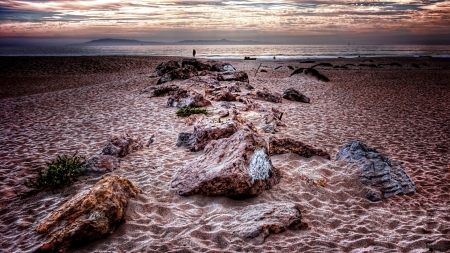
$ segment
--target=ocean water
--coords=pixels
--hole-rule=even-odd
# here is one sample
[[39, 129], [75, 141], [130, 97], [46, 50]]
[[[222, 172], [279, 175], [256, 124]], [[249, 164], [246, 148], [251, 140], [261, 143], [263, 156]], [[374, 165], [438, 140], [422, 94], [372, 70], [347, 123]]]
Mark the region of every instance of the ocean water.
[[392, 57], [396, 56], [403, 57], [412, 57], [427, 56], [443, 58], [450, 58], [450, 45], [139, 45], [137, 46], [84, 46], [42, 47], [0, 47], [0, 56], [91, 56], [106, 55], [151, 56], [178, 56], [187, 57], [192, 56], [192, 50], [195, 49], [199, 58], [223, 59], [242, 59], [246, 56], [263, 60], [273, 59], [274, 56], [279, 59], [333, 58], [344, 57], [348, 58], [355, 57]]

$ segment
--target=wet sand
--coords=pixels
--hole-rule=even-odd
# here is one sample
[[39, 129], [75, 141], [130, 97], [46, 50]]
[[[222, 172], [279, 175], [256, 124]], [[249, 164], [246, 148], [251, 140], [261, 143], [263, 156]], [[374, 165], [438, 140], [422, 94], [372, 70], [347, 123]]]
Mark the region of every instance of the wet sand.
[[[272, 163], [282, 171], [282, 182], [254, 199], [234, 200], [224, 197], [178, 196], [169, 184], [178, 168], [200, 155], [175, 146], [179, 132], [192, 132], [193, 127], [184, 125], [184, 119], [176, 117], [174, 108], [165, 108], [167, 97], [148, 98], [146, 94], [138, 94], [141, 89], [155, 84], [154, 68], [169, 57], [0, 57], [0, 237], [0, 252], [34, 252], [44, 238], [33, 230], [43, 218], [81, 189], [91, 187], [102, 175], [87, 175], [70, 188], [29, 195], [23, 182], [44, 168], [46, 162], [63, 153], [72, 154], [76, 151], [87, 157], [99, 154], [110, 134], [127, 131], [148, 137], [155, 133], [155, 142], [148, 147], [121, 159], [121, 167], [111, 173], [131, 179], [144, 192], [130, 201], [125, 222], [110, 236], [70, 250], [76, 252], [278, 252], [423, 252], [428, 251], [427, 245], [445, 244], [450, 241], [450, 60], [426, 58], [321, 59], [309, 64], [296, 61], [227, 61], [237, 69], [248, 72], [251, 85], [258, 89], [265, 87], [281, 93], [287, 88], [294, 87], [311, 99], [310, 105], [284, 100], [281, 105], [257, 101], [267, 108], [275, 107], [284, 112], [283, 121], [286, 125], [275, 136], [295, 138], [313, 146], [327, 149], [332, 161], [319, 157], [304, 158], [294, 154], [272, 155]], [[393, 161], [400, 162], [418, 189], [415, 194], [390, 198], [382, 202], [371, 202], [365, 198], [363, 186], [359, 181], [360, 165], [334, 160], [342, 145], [356, 139], [360, 140]], [[309, 230], [289, 230], [269, 236], [264, 242], [254, 241], [237, 236], [234, 230], [239, 224], [238, 217], [246, 207], [263, 203], [269, 205], [282, 202], [294, 203], [299, 207]], [[318, 70], [332, 81], [326, 83], [302, 74], [289, 77], [292, 72], [287, 66], [306, 67], [325, 62], [338, 66], [353, 64], [346, 69], [317, 66]], [[327, 178], [326, 187], [320, 187], [299, 178], [303, 175]], [[260, 64], [267, 72], [254, 73]], [[381, 67], [356, 66], [360, 64], [375, 64]], [[267, 139], [273, 134], [263, 134]]]

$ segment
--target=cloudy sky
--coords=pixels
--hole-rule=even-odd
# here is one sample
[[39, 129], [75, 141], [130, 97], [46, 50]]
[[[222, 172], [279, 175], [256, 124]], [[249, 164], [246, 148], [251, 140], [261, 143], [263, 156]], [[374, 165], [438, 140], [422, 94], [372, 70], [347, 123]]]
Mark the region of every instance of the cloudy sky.
[[287, 1], [279, 0], [262, 1], [254, 0], [226, 1], [201, 1], [153, 0], [130, 1], [106, 0], [0, 0], [0, 41], [23, 39], [34, 41], [50, 39], [54, 41], [83, 41], [102, 38], [123, 38], [153, 41], [176, 41], [188, 39], [211, 39], [254, 40], [277, 43], [330, 44], [348, 43], [377, 44], [450, 44], [450, 1], [424, 1], [390, 0], [386, 1], [308, 0], [304, 1], [296, 0]]

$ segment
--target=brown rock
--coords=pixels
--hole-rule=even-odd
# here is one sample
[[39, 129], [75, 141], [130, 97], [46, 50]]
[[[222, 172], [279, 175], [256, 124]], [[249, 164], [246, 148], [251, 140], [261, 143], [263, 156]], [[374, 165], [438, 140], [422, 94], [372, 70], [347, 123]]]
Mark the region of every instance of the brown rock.
[[274, 155], [288, 153], [295, 153], [301, 156], [306, 157], [311, 157], [312, 155], [316, 155], [324, 157], [330, 160], [330, 156], [326, 150], [322, 149], [317, 149], [300, 141], [295, 140], [290, 138], [281, 138], [279, 139], [272, 136], [269, 139], [269, 154]]
[[199, 71], [207, 71], [211, 70], [211, 66], [208, 64], [203, 63], [194, 58], [186, 58], [181, 61], [181, 66], [184, 67], [188, 65], [190, 65], [194, 67]]
[[248, 74], [242, 71], [236, 72], [232, 71], [234, 72], [229, 72], [219, 73], [217, 76], [217, 80], [220, 81], [237, 81], [244, 82], [248, 83], [249, 81]]
[[302, 222], [302, 217], [300, 209], [295, 204], [285, 203], [268, 204], [264, 203], [245, 207], [241, 214], [236, 216], [235, 218], [240, 225], [233, 229], [236, 233], [245, 238], [251, 238], [261, 244], [271, 233], [279, 233], [289, 229], [300, 229], [309, 227], [306, 223]]
[[144, 145], [144, 141], [141, 137], [132, 135], [129, 133], [123, 133], [117, 134], [112, 135], [103, 149], [100, 155], [111, 155], [117, 157], [123, 157], [129, 154], [137, 151], [143, 149]]
[[256, 99], [262, 100], [275, 103], [281, 103], [282, 101], [282, 99], [281, 94], [268, 90], [270, 89], [264, 88], [262, 89], [264, 90], [258, 90], [255, 92], [253, 97]]
[[220, 62], [213, 65], [212, 64], [211, 71], [223, 72], [227, 72], [236, 71], [236, 70], [231, 64], [227, 63], [220, 63]]
[[271, 188], [279, 182], [281, 176], [279, 170], [273, 167], [270, 159], [267, 154], [266, 142], [263, 138], [251, 131], [247, 130], [243, 130], [235, 133], [230, 137], [217, 140], [212, 140], [205, 148], [203, 154], [193, 161], [183, 166], [176, 174], [172, 182], [172, 187], [177, 189], [177, 193], [184, 196], [193, 194], [214, 195], [220, 195], [237, 198], [256, 196], [262, 192]]
[[179, 89], [179, 87], [175, 85], [159, 85], [161, 86], [149, 87], [144, 89], [140, 91], [140, 94], [145, 93], [149, 93], [149, 97], [151, 98], [152, 97], [162, 96], [168, 94], [172, 94], [170, 93]]
[[206, 106], [211, 105], [211, 102], [204, 98], [203, 95], [191, 90], [179, 89], [173, 94], [168, 98], [167, 105], [169, 107], [176, 107], [180, 108], [189, 107], [202, 107]]
[[[108, 176], [98, 182], [88, 191], [82, 191], [78, 193], [68, 201], [48, 215], [39, 225], [35, 230], [39, 233], [48, 233], [48, 238], [45, 243], [41, 245], [38, 251], [63, 251], [72, 245], [80, 245], [80, 243], [100, 238], [112, 233], [123, 220], [128, 203], [128, 199], [137, 195], [141, 190], [127, 179], [117, 176]], [[50, 230], [53, 226], [57, 230]]]
[[161, 76], [162, 77], [158, 80], [157, 84], [160, 84], [168, 82], [177, 79], [188, 79], [198, 75], [198, 73], [194, 66], [188, 65], [186, 67], [180, 68], [175, 69]]
[[210, 88], [212, 89], [220, 87], [220, 84], [215, 75], [211, 75], [207, 74], [203, 76], [197, 76], [190, 79], [186, 81], [186, 84], [191, 84], [199, 86], [206, 88]]
[[117, 157], [110, 155], [96, 155], [87, 160], [86, 163], [85, 167], [88, 172], [102, 172], [100, 173], [110, 172], [120, 167], [120, 161]]
[[283, 94], [283, 98], [290, 100], [295, 101], [306, 103], [310, 103], [310, 99], [293, 88], [289, 88], [285, 90]]
[[197, 151], [201, 150], [212, 140], [217, 140], [223, 138], [227, 138], [234, 134], [237, 130], [237, 125], [233, 121], [229, 121], [222, 124], [216, 124], [212, 123], [207, 125], [198, 125], [194, 126], [194, 130], [193, 134], [187, 133], [180, 133], [177, 142], [176, 146], [183, 146], [187, 147], [191, 151]]
[[161, 76], [175, 69], [180, 68], [179, 62], [171, 60], [167, 62], [164, 62], [160, 64], [156, 67], [157, 74], [160, 76]]
[[211, 95], [210, 99], [217, 101], [236, 101], [236, 97], [238, 96], [230, 92], [227, 88], [223, 87], [219, 87], [221, 88], [209, 89], [205, 89], [205, 94]]

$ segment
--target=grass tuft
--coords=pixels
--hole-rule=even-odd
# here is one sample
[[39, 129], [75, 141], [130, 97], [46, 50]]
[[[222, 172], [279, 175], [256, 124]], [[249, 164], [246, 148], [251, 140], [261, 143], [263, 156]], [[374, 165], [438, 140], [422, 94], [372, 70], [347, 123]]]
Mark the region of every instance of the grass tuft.
[[181, 108], [177, 110], [176, 115], [181, 117], [185, 117], [194, 114], [207, 114], [207, 109], [198, 107], [184, 107], [186, 108]]
[[72, 157], [66, 155], [60, 156], [58, 155], [56, 159], [46, 163], [47, 167], [46, 171], [38, 173], [38, 177], [34, 180], [29, 180], [24, 184], [28, 187], [36, 189], [34, 190], [51, 189], [56, 189], [61, 188], [67, 186], [71, 186], [79, 177], [85, 173], [84, 168], [85, 162], [85, 158], [81, 156], [77, 156], [77, 151]]

